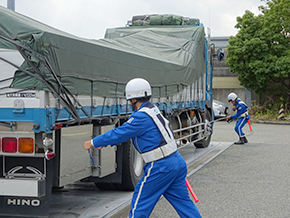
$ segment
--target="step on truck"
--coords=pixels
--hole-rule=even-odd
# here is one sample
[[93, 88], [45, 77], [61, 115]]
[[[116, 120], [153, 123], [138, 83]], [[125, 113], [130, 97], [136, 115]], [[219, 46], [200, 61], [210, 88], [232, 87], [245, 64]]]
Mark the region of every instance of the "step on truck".
[[205, 35], [204, 27], [198, 20], [174, 15], [158, 15], [136, 16], [124, 27], [107, 30], [104, 39], [96, 40], [80, 38], [56, 29], [0, 6], [0, 164], [0, 217], [48, 217], [52, 190], [77, 181], [92, 182], [100, 189], [132, 190], [142, 175], [143, 160], [129, 140], [118, 146], [108, 146], [101, 150], [91, 149], [92, 162], [83, 146], [84, 142], [111, 129], [116, 128], [126, 122], [132, 111], [124, 95], [125, 84], [132, 78], [145, 78], [152, 86], [153, 94], [152, 101], [170, 122], [179, 148], [194, 144], [196, 148], [206, 148], [209, 144], [212, 132], [212, 77], [210, 37]]

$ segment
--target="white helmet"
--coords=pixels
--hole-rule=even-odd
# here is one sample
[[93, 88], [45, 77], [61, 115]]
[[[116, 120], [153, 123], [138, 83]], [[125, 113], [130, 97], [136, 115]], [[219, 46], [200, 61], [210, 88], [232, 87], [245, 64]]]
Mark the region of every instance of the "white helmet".
[[235, 101], [237, 99], [237, 95], [234, 93], [230, 93], [228, 96], [228, 101], [230, 102], [231, 101]]
[[151, 88], [150, 84], [144, 79], [140, 78], [136, 78], [131, 80], [126, 84], [125, 91], [126, 99], [129, 100], [135, 98], [140, 98], [150, 96], [152, 95]]

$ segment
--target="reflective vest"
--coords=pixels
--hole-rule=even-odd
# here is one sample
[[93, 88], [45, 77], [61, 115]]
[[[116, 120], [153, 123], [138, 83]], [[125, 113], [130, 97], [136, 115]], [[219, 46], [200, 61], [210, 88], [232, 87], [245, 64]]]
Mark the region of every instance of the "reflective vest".
[[171, 155], [177, 151], [177, 146], [173, 133], [170, 128], [169, 125], [169, 121], [163, 117], [158, 108], [151, 103], [148, 103], [137, 112], [144, 112], [151, 117], [154, 122], [158, 128], [161, 134], [162, 138], [160, 143], [158, 147], [150, 151], [145, 152], [141, 154], [145, 162], [147, 163], [159, 160]]
[[246, 110], [245, 112], [241, 114], [238, 118], [239, 118], [243, 117], [248, 118], [248, 111], [247, 110], [248, 106], [245, 104], [247, 103], [245, 103], [240, 99], [238, 99], [237, 104], [237, 109], [240, 110], [242, 110], [238, 108], [241, 107], [238, 105], [243, 105]]

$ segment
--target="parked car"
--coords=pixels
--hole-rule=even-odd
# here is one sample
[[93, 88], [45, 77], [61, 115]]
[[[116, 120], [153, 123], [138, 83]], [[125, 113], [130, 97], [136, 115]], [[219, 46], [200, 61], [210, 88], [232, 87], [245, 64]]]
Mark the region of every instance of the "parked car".
[[213, 105], [214, 115], [215, 119], [225, 117], [228, 115], [228, 109], [227, 105], [222, 102], [217, 100], [213, 100]]

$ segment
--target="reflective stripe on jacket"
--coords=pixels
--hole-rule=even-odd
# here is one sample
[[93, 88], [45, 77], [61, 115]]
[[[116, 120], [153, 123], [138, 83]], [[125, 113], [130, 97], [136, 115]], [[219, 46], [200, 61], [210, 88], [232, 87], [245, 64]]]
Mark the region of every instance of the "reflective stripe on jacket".
[[163, 117], [158, 108], [151, 103], [149, 101], [145, 106], [140, 109], [139, 112], [144, 112], [150, 116], [158, 128], [161, 134], [162, 138], [160, 143], [158, 147], [150, 151], [142, 153], [141, 154], [143, 158], [146, 163], [158, 160], [168, 156], [177, 151], [177, 146], [174, 137], [173, 133], [170, 128], [169, 125], [169, 121]]

